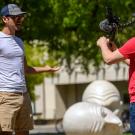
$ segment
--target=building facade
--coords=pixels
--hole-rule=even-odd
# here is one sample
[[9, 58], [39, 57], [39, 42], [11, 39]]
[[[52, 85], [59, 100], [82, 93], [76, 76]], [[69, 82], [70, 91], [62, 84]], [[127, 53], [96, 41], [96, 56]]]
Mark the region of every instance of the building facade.
[[33, 111], [35, 115], [35, 119], [55, 120], [63, 118], [63, 116], [68, 107], [77, 102], [78, 102], [82, 100], [82, 95], [85, 89], [92, 81], [97, 80], [107, 80], [111, 82], [117, 87], [119, 91], [121, 96], [121, 100], [122, 100], [126, 109], [126, 105], [128, 102], [128, 96], [127, 91], [128, 81], [127, 83], [128, 77], [128, 67], [126, 64], [120, 63], [119, 64], [109, 65], [103, 64], [98, 70], [91, 66], [90, 71], [91, 72], [87, 75], [83, 73], [79, 70], [79, 68], [75, 71], [69, 76], [65, 70], [63, 70], [57, 73], [55, 77], [45, 78], [43, 83], [39, 85], [35, 86], [35, 92], [37, 99], [33, 104]]

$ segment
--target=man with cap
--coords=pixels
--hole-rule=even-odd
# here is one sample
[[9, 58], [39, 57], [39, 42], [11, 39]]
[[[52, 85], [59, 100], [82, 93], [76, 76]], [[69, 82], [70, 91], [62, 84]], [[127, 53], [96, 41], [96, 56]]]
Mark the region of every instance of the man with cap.
[[21, 27], [22, 23], [24, 19], [24, 14], [25, 16], [26, 12], [24, 12], [15, 4], [8, 4], [1, 9], [1, 13], [2, 21], [4, 26], [0, 32], [0, 134], [5, 135], [11, 135], [14, 130], [16, 135], [27, 135], [29, 134], [29, 130], [33, 129], [33, 119], [32, 114], [31, 103], [29, 95], [26, 86], [25, 77], [25, 73], [35, 73], [50, 72], [54, 72], [59, 70], [59, 67], [51, 67], [47, 65], [46, 65], [42, 67], [34, 67], [28, 66], [24, 52], [24, 47], [23, 42], [20, 38], [15, 35], [16, 31], [19, 31]]
[[134, 37], [130, 39], [119, 48], [117, 48], [115, 44], [110, 42], [110, 40], [108, 38], [104, 37], [100, 37], [97, 41], [97, 46], [99, 46], [100, 47], [103, 59], [107, 64], [112, 64], [117, 63], [121, 61], [124, 61], [128, 66], [129, 64], [129, 76], [128, 87], [128, 91], [130, 99], [130, 105], [129, 109], [130, 113], [130, 126], [132, 134], [135, 135], [135, 37]]

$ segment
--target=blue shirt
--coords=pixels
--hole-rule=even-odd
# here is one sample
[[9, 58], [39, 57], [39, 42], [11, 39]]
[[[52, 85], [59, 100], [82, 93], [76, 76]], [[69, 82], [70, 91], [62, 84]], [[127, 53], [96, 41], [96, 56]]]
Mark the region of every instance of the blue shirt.
[[0, 32], [0, 91], [13, 92], [26, 92], [26, 85], [24, 71], [24, 50], [23, 43], [21, 39], [13, 35], [9, 35], [5, 34], [2, 32]]

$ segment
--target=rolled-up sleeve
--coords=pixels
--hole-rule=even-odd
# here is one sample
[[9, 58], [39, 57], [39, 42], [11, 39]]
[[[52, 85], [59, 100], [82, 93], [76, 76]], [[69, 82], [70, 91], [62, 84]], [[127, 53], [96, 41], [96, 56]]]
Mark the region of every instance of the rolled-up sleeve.
[[126, 58], [132, 58], [130, 57], [135, 56], [135, 37], [134, 37], [130, 39], [123, 45], [123, 46], [118, 49], [121, 54]]

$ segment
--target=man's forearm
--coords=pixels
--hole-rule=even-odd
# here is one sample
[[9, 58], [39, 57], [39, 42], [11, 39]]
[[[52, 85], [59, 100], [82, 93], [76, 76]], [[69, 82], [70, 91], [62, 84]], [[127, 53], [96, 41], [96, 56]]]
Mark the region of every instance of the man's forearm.
[[103, 45], [100, 47], [103, 59], [107, 64], [109, 64], [111, 59], [112, 53], [113, 52], [109, 49], [107, 45]]
[[130, 65], [130, 60], [129, 59], [125, 59], [123, 62], [128, 65]]
[[54, 72], [59, 70], [59, 67], [52, 67], [48, 66], [38, 67], [31, 67], [29, 65], [25, 71], [27, 74], [33, 74], [47, 72]]

